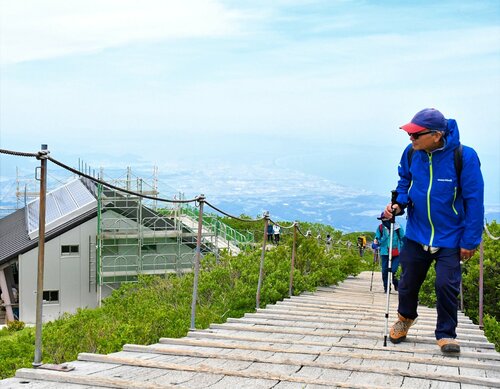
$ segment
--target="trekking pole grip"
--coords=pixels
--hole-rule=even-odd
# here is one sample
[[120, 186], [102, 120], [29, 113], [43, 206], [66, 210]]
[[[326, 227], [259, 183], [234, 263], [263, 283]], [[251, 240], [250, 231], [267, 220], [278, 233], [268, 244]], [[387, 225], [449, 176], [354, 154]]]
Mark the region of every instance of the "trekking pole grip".
[[[398, 193], [396, 190], [392, 190], [391, 193], [391, 204], [393, 205], [397, 204], [397, 199]], [[393, 209], [392, 212], [392, 216], [390, 221], [391, 223], [395, 223], [395, 214]]]

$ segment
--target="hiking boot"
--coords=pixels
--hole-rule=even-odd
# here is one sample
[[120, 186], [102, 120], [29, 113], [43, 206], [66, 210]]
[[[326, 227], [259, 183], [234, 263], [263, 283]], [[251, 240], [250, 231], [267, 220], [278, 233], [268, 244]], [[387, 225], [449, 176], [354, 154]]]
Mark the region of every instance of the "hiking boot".
[[390, 330], [389, 338], [392, 343], [396, 344], [401, 342], [405, 340], [409, 329], [414, 323], [414, 320], [405, 318], [398, 313], [398, 321], [394, 323]]
[[459, 353], [460, 351], [460, 347], [459, 342], [452, 338], [443, 338], [438, 340], [437, 339], [437, 343], [443, 353]]

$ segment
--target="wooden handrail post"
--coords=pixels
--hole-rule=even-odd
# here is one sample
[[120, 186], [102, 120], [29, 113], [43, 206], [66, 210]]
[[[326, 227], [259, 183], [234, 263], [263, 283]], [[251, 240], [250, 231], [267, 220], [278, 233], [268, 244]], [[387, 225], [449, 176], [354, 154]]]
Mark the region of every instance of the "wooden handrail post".
[[36, 306], [36, 322], [35, 345], [34, 361], [32, 362], [33, 367], [38, 367], [42, 365], [42, 320], [43, 298], [44, 257], [45, 245], [45, 225], [46, 203], [47, 156], [48, 152], [47, 144], [41, 144], [41, 150], [36, 158], [41, 161], [40, 180], [39, 214], [39, 222], [38, 235], [39, 239], [38, 244], [38, 258], [37, 281]]
[[292, 247], [291, 268], [290, 272], [289, 289], [289, 297], [291, 297], [293, 293], [293, 276], [295, 265], [296, 247], [297, 233], [298, 223], [294, 221], [293, 232], [293, 242]]
[[195, 323], [196, 307], [197, 295], [199, 276], [200, 263], [201, 251], [202, 227], [203, 217], [203, 209], [205, 198], [203, 194], [198, 197], [199, 205], [198, 226], [197, 237], [197, 241], [195, 259], [194, 269], [193, 292], [192, 296], [191, 317], [190, 330], [195, 330]]
[[264, 214], [264, 219], [265, 221], [264, 226], [263, 243], [260, 262], [259, 274], [257, 290], [256, 297], [256, 309], [259, 309], [260, 305], [260, 294], [262, 285], [263, 277], [264, 260], [265, 256], [267, 237], [267, 230], [269, 223], [269, 213], [267, 210]]

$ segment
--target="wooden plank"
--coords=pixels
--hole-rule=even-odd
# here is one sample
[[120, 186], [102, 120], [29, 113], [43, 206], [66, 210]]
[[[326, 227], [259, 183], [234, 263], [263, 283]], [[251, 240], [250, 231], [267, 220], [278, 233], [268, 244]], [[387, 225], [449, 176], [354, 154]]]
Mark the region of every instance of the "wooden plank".
[[[228, 329], [236, 331], [266, 332], [270, 333], [293, 334], [307, 335], [324, 336], [338, 336], [344, 338], [371, 339], [371, 340], [376, 339], [374, 335], [383, 333], [382, 331], [376, 332], [365, 332], [353, 333], [322, 329], [316, 330], [310, 330], [310, 328], [297, 327], [291, 328], [282, 328], [282, 325], [267, 323], [266, 325], [250, 324], [232, 323], [230, 324], [212, 324], [209, 328], [216, 329]], [[460, 344], [464, 347], [478, 347], [488, 349], [494, 349], [493, 345], [489, 343], [462, 340]], [[408, 339], [411, 337], [411, 341], [417, 343], [435, 344], [435, 340], [430, 338], [415, 337], [410, 335]]]
[[[272, 380], [298, 382], [310, 384], [326, 384], [320, 380], [313, 382], [292, 376], [286, 376], [266, 371], [237, 371], [211, 367], [200, 365], [196, 366], [188, 365], [182, 365], [157, 361], [149, 359], [125, 358], [114, 357], [107, 355], [87, 354], [83, 353], [79, 355], [78, 359], [106, 363], [111, 363], [134, 366], [209, 373]], [[460, 375], [421, 372], [417, 372], [406, 369], [387, 368], [385, 369], [378, 366], [354, 365], [342, 363], [323, 363], [316, 361], [312, 362], [304, 361], [300, 365], [325, 369], [346, 370], [365, 373], [380, 374], [386, 376], [397, 376], [427, 379], [431, 378], [438, 381], [465, 383], [475, 385], [482, 385], [500, 388], [500, 380], [478, 377]], [[141, 348], [146, 352], [162, 354], [162, 348], [149, 346], [136, 346], [133, 351], [137, 351]], [[196, 356], [207, 355], [203, 358], [212, 358], [231, 359], [231, 356], [212, 353], [208, 355], [192, 351]], [[240, 360], [264, 363], [270, 362], [257, 358], [245, 356], [240, 356]], [[292, 365], [293, 361], [283, 358], [275, 363], [286, 365]], [[328, 383], [333, 386], [339, 383]]]
[[[308, 299], [296, 300], [284, 299], [284, 300], [276, 302], [276, 304], [266, 306], [266, 308], [277, 307], [287, 307], [313, 309], [320, 311], [338, 312], [340, 314], [346, 314], [346, 312], [354, 316], [358, 313], [361, 317], [368, 313], [373, 314], [385, 313], [385, 304], [381, 300], [379, 304], [365, 304], [360, 304], [354, 299], [350, 299], [350, 302], [342, 303], [337, 300], [323, 303], [315, 299]], [[436, 317], [436, 311], [426, 307], [418, 306], [419, 315], [419, 319], [425, 321], [435, 321]], [[466, 318], [459, 319], [459, 324], [473, 328], [477, 328], [470, 319]], [[398, 304], [394, 304], [390, 310], [396, 310]]]
[[[312, 323], [315, 325], [301, 325], [302, 327], [335, 329], [342, 330], [348, 330], [352, 332], [362, 331], [365, 332], [380, 332], [380, 328], [376, 328], [384, 325], [384, 320], [371, 320], [368, 325], [359, 320], [345, 321], [325, 318], [321, 316], [301, 316], [293, 314], [286, 315], [278, 314], [270, 314], [254, 313], [252, 314], [246, 314], [243, 318], [235, 319], [230, 318], [226, 321], [230, 323], [237, 322], [247, 322], [261, 323], [264, 321], [271, 320], [300, 323]], [[466, 332], [457, 330], [459, 334], [458, 338], [478, 341], [489, 342], [482, 332], [483, 331], [477, 330], [477, 333]], [[422, 326], [417, 323], [412, 328], [412, 334], [425, 334], [432, 332], [433, 337], [435, 326]]]
[[[371, 360], [378, 360], [399, 361], [411, 363], [416, 363], [432, 365], [460, 367], [466, 367], [481, 370], [485, 370], [500, 371], [500, 364], [494, 363], [478, 362], [463, 360], [458, 360], [445, 358], [441, 359], [433, 358], [414, 357], [398, 353], [371, 353], [373, 354], [336, 351], [328, 351], [310, 350], [294, 346], [288, 348], [250, 344], [240, 344], [228, 343], [206, 340], [191, 340], [186, 338], [174, 339], [169, 339], [163, 338], [159, 340], [161, 344], [175, 344], [202, 347], [223, 348], [227, 348], [235, 350], [254, 350], [267, 351], [277, 353], [282, 353], [305, 354], [321, 356], [323, 355], [328, 356], [355, 358]], [[132, 351], [143, 352], [145, 346], [155, 350], [157, 346], [149, 346], [127, 345], [123, 346], [124, 351]]]
[[145, 367], [163, 369], [195, 372], [200, 373], [218, 374], [228, 376], [232, 376], [259, 379], [264, 379], [274, 381], [284, 381], [307, 384], [330, 386], [328, 387], [336, 386], [344, 388], [375, 389], [385, 389], [388, 388], [384, 386], [364, 385], [359, 385], [350, 383], [338, 382], [332, 382], [328, 380], [310, 379], [297, 376], [292, 376], [266, 372], [262, 370], [248, 370], [242, 371], [219, 368], [200, 365], [195, 366], [191, 365], [182, 365], [151, 360], [128, 358], [118, 358], [107, 355], [84, 353], [78, 355], [79, 360], [135, 366], [141, 366]]
[[[339, 323], [345, 324], [350, 323], [358, 324], [360, 320], [372, 323], [385, 322], [385, 317], [383, 313], [376, 315], [361, 315], [357, 316], [351, 315], [345, 315], [342, 317], [336, 312], [319, 312], [315, 310], [310, 310], [306, 311], [289, 309], [282, 305], [281, 308], [271, 307], [264, 309], [259, 309], [254, 313], [245, 314], [244, 317], [254, 317], [287, 316], [292, 317], [307, 318], [307, 321], [320, 320], [324, 322]], [[479, 335], [484, 336], [484, 331], [480, 329], [475, 325], [465, 326], [461, 324], [457, 327], [457, 331], [464, 333]], [[435, 328], [435, 320], [431, 322], [420, 320], [417, 321], [412, 328], [425, 328], [433, 331]]]
[[93, 375], [89, 376], [85, 375], [79, 375], [73, 372], [69, 373], [45, 370], [29, 369], [24, 368], [17, 370], [16, 375], [17, 378], [36, 380], [43, 380], [61, 383], [77, 384], [84, 385], [89, 385], [93, 387], [104, 387], [126, 389], [134, 388], [143, 389], [189, 389], [179, 385], [160, 384], [138, 381], [127, 380], [116, 378], [99, 377]]
[[[267, 339], [260, 336], [256, 337], [246, 336], [241, 334], [235, 335], [231, 335], [218, 332], [213, 332], [209, 330], [193, 330], [188, 333], [188, 338], [193, 338], [200, 339], [211, 338], [232, 340], [236, 341], [273, 343], [288, 344], [292, 342], [291, 340], [281, 339], [274, 337]], [[325, 346], [333, 348], [338, 348], [354, 350], [361, 350], [372, 351], [373, 347], [351, 345], [347, 346], [323, 341], [319, 342], [311, 341], [306, 341], [294, 339], [293, 342], [294, 345], [315, 346]], [[435, 356], [443, 356], [442, 352], [435, 347], [431, 349], [420, 349], [412, 348], [408, 350], [395, 345], [390, 344], [388, 348], [379, 348], [388, 352], [392, 352], [416, 354], [424, 354], [430, 357]], [[460, 358], [473, 358], [482, 361], [500, 361], [500, 353], [476, 352], [461, 351]], [[161, 342], [164, 337], [159, 340]]]

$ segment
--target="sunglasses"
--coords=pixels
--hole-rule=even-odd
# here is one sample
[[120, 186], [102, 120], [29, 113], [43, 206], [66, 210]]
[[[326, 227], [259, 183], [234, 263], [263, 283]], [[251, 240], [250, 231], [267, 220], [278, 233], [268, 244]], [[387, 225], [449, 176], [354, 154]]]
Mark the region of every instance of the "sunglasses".
[[416, 140], [420, 137], [424, 135], [436, 133], [436, 131], [426, 131], [428, 132], [423, 132], [413, 133], [409, 134], [409, 136]]

